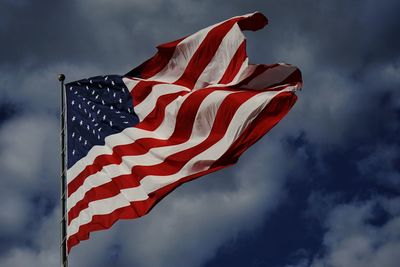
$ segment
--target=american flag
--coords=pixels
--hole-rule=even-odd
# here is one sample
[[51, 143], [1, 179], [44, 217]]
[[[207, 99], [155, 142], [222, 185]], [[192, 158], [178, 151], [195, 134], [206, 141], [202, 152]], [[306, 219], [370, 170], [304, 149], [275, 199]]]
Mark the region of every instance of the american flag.
[[109, 228], [119, 219], [130, 219], [142, 216], [149, 212], [156, 203], [180, 185], [201, 176], [236, 163], [240, 155], [267, 132], [285, 116], [297, 99], [294, 92], [300, 89], [302, 83], [300, 71], [296, 67], [286, 64], [259, 65], [249, 64], [246, 52], [246, 39], [241, 31], [246, 30], [255, 31], [264, 27], [267, 23], [265, 16], [258, 12], [235, 17], [201, 30], [190, 36], [158, 46], [158, 51], [154, 56], [125, 75], [99, 76], [66, 84], [67, 120], [67, 251], [84, 239], [88, 239], [91, 232]]

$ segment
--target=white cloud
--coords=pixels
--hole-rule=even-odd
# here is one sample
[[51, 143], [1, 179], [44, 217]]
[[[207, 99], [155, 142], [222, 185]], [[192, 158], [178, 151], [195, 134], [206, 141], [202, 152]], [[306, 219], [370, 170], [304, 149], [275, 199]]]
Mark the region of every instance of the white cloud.
[[[59, 219], [60, 221], [59, 207], [56, 207], [49, 216], [34, 218], [40, 222], [40, 226], [32, 234], [26, 228], [20, 231], [29, 236], [31, 245], [21, 245], [11, 248], [5, 253], [4, 253], [0, 259], [0, 266], [4, 267], [25, 266], [36, 266], [47, 267], [56, 266], [60, 263], [59, 256], [59, 242], [60, 238], [59, 233]], [[33, 214], [30, 216], [35, 216], [33, 209]], [[24, 211], [19, 209], [18, 211], [22, 212]]]
[[[324, 236], [322, 254], [315, 255], [308, 266], [313, 267], [321, 267], [325, 266], [336, 267], [396, 267], [400, 261], [400, 256], [398, 252], [400, 249], [400, 198], [391, 198], [379, 197], [371, 200], [338, 205], [331, 210], [326, 220], [326, 225], [327, 231]], [[377, 209], [383, 209], [388, 218], [379, 223], [373, 223], [374, 219], [384, 219], [378, 217]], [[307, 259], [302, 259], [296, 266], [303, 266]]]
[[[59, 187], [59, 174], [58, 170], [59, 166], [58, 153], [58, 121], [56, 117], [41, 114], [23, 114], [23, 116], [16, 117], [1, 125], [0, 130], [0, 168], [1, 172], [0, 187], [0, 200], [2, 204], [0, 208], [0, 231], [4, 236], [13, 237], [16, 239], [27, 240], [30, 238], [32, 233], [40, 222], [40, 216], [42, 216], [43, 209], [40, 205], [51, 207], [56, 200]], [[22, 232], [26, 233], [23, 235], [17, 235]]]
[[[204, 178], [198, 178], [203, 181], [192, 182], [174, 192], [165, 199], [149, 214], [137, 220], [126, 222], [118, 222], [113, 228], [113, 238], [107, 232], [108, 238], [104, 239], [103, 232], [92, 234], [91, 239], [80, 244], [71, 254], [71, 263], [75, 266], [84, 266], [93, 265], [96, 261], [94, 255], [99, 253], [104, 247], [97, 249], [99, 242], [108, 242], [108, 248], [118, 243], [120, 248], [118, 259], [121, 266], [129, 266], [134, 265], [146, 267], [169, 266], [200, 266], [213, 257], [221, 246], [246, 231], [252, 231], [262, 224], [265, 216], [279, 204], [284, 194], [283, 186], [287, 174], [293, 166], [295, 159], [289, 159], [278, 140], [265, 139], [263, 150], [261, 143], [256, 150], [249, 153], [237, 167], [229, 171], [219, 172]], [[81, 255], [88, 255], [83, 261]], [[275, 162], [282, 162], [281, 166]]]
[[22, 114], [24, 115], [8, 121], [0, 127], [0, 168], [2, 171], [0, 185], [10, 188], [12, 185], [13, 189], [33, 191], [39, 187], [43, 186], [44, 179], [51, 177], [57, 180], [58, 159], [53, 156], [57, 154], [58, 148], [58, 122], [57, 117], [53, 117], [46, 115], [34, 115]]
[[28, 201], [22, 196], [17, 192], [8, 190], [0, 189], [0, 203], [2, 203], [0, 206], [0, 235], [8, 237], [18, 235], [23, 228], [25, 227], [30, 215], [31, 215], [30, 211], [31, 207]]
[[45, 267], [56, 266], [59, 264], [59, 260], [58, 255], [46, 250], [37, 252], [28, 248], [16, 248], [11, 251], [4, 256], [0, 260], [0, 265], [3, 267], [27, 266], [41, 266]]
[[[1, 90], [0, 95], [0, 104], [4, 102], [8, 102], [14, 105], [18, 112], [27, 114], [48, 112], [55, 113], [59, 111], [59, 105], [60, 84], [57, 79], [58, 73], [66, 73], [67, 82], [82, 78], [97, 75], [101, 73], [98, 68], [86, 64], [74, 65], [61, 63], [57, 64], [51, 64], [41, 67], [33, 69], [32, 64], [26, 64], [22, 64], [13, 70], [4, 65], [0, 65], [0, 71], [2, 74], [0, 78], [0, 86]], [[41, 125], [34, 127], [39, 129]]]

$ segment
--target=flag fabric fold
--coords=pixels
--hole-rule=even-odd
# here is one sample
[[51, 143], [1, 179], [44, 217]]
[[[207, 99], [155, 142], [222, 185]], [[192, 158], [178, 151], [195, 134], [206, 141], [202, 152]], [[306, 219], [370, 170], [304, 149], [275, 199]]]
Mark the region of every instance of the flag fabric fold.
[[250, 64], [246, 52], [246, 39], [241, 31], [248, 30], [258, 31], [268, 23], [266, 17], [258, 12], [235, 17], [201, 30], [189, 36], [158, 46], [157, 54], [125, 75], [98, 76], [66, 84], [67, 120], [67, 220], [67, 251], [84, 239], [88, 239], [91, 232], [110, 228], [118, 219], [131, 219], [145, 215], [164, 197], [180, 185], [186, 182], [236, 163], [241, 154], [264, 135], [286, 115], [297, 99], [295, 91], [301, 89], [302, 81], [299, 69], [289, 64]]

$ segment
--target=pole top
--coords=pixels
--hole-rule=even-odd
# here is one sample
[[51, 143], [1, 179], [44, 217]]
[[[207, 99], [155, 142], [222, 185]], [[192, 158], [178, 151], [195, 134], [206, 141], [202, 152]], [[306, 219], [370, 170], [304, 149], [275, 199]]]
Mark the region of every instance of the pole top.
[[65, 75], [63, 74], [59, 74], [58, 76], [58, 80], [61, 82], [65, 80]]

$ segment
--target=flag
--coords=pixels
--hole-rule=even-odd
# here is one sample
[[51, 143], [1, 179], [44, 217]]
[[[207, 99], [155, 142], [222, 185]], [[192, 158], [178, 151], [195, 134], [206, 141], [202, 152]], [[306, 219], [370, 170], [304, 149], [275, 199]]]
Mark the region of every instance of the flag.
[[145, 215], [164, 197], [180, 185], [201, 176], [236, 163], [241, 154], [259, 139], [284, 117], [296, 101], [295, 91], [301, 88], [301, 72], [294, 66], [286, 64], [258, 65], [250, 64], [246, 52], [246, 39], [241, 31], [248, 30], [257, 31], [267, 24], [266, 16], [256, 13], [235, 17], [201, 30], [189, 36], [159, 46], [156, 55], [124, 75], [98, 76], [66, 84], [67, 133], [67, 250], [88, 238], [91, 232], [110, 228], [118, 219], [132, 219]]

